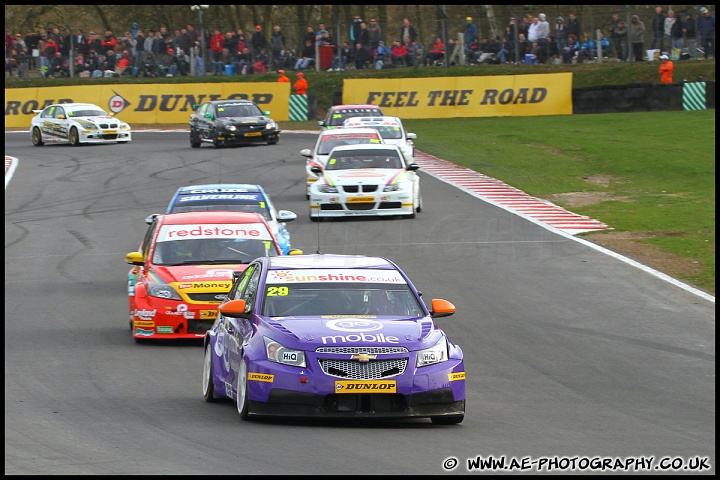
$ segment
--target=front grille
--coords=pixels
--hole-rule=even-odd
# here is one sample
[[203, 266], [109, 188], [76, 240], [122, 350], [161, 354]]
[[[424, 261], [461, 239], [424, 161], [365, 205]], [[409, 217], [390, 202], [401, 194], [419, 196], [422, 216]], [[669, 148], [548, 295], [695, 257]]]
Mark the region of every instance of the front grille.
[[375, 208], [375, 203], [347, 203], [345, 205], [348, 210], [361, 211], [367, 210], [371, 210]]
[[236, 128], [235, 133], [246, 133], [250, 132], [261, 131], [265, 129], [265, 125], [236, 125]]
[[189, 334], [204, 333], [210, 329], [214, 323], [214, 320], [189, 320], [187, 329]]
[[191, 301], [199, 303], [207, 303], [220, 304], [221, 298], [228, 294], [226, 292], [205, 292], [201, 293], [190, 293], [186, 295]]
[[316, 353], [347, 354], [358, 354], [362, 353], [371, 354], [392, 354], [407, 353], [408, 349], [405, 347], [361, 347], [339, 346], [334, 346], [330, 347], [320, 347], [315, 350]]
[[331, 211], [343, 210], [342, 205], [338, 204], [321, 204], [320, 207], [321, 210], [333, 210]]
[[398, 359], [378, 360], [372, 360], [368, 362], [362, 362], [354, 360], [318, 359], [324, 373], [328, 375], [336, 377], [360, 380], [373, 380], [391, 377], [402, 374], [405, 370], [407, 363], [407, 358], [402, 358]]
[[378, 189], [378, 185], [347, 185], [342, 187], [345, 193], [351, 193], [360, 193], [358, 192], [369, 193], [376, 192]]
[[109, 128], [116, 129], [120, 126], [119, 125], [118, 123], [111, 123], [109, 124], [105, 123], [103, 124], [99, 124], [99, 128], [103, 129], [104, 130]]

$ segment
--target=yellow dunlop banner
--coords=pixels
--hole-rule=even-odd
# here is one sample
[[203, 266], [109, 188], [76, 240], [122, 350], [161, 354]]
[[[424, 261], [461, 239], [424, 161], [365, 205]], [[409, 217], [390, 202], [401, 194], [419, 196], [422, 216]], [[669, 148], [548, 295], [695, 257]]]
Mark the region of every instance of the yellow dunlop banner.
[[381, 107], [385, 115], [396, 116], [405, 119], [510, 116], [530, 116], [572, 114], [572, 73], [503, 76], [481, 76], [381, 79], [345, 79], [343, 86], [343, 104], [373, 104]]
[[106, 85], [5, 89], [5, 127], [29, 127], [34, 111], [54, 103], [66, 103], [79, 102], [96, 104], [131, 125], [136, 124], [180, 124], [188, 127], [190, 115], [194, 112], [193, 105], [202, 103], [209, 100], [240, 99], [250, 99], [257, 103], [261, 110], [269, 112], [274, 121], [287, 121], [289, 117], [289, 103], [290, 87], [288, 83], [272, 82], [259, 82], [257, 83], [208, 83], [184, 84]]

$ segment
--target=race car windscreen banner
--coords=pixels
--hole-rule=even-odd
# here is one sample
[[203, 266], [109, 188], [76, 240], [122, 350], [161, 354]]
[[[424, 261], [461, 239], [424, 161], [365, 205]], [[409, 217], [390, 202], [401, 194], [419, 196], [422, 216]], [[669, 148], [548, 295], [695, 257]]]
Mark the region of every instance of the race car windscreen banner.
[[385, 115], [410, 119], [507, 116], [531, 116], [572, 114], [572, 73], [502, 76], [476, 76], [384, 79], [345, 79], [343, 86], [343, 104], [371, 104], [379, 106]]
[[130, 124], [181, 124], [188, 125], [190, 116], [194, 111], [193, 105], [200, 104], [210, 100], [247, 99], [254, 101], [263, 111], [270, 111], [270, 117], [276, 121], [286, 121], [289, 117], [290, 84], [278, 82], [229, 82], [220, 83], [117, 85], [102, 85], [5, 89], [5, 127], [29, 127], [33, 112], [54, 103], [70, 103], [74, 102], [91, 103], [103, 108], [109, 113]]

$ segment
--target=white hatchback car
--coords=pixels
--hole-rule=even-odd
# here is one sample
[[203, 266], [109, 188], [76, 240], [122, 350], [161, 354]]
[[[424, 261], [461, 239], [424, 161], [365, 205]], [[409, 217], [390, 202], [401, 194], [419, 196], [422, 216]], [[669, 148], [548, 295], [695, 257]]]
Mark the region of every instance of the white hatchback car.
[[377, 144], [337, 146], [331, 151], [325, 166], [313, 166], [312, 171], [321, 177], [312, 185], [310, 197], [310, 219], [315, 222], [325, 218], [343, 218], [361, 216], [400, 216], [413, 219], [422, 209], [422, 201], [417, 164], [408, 162], [402, 150], [398, 145]]
[[305, 149], [301, 150], [300, 154], [307, 158], [305, 167], [306, 175], [306, 198], [310, 199], [310, 188], [313, 183], [317, 181], [319, 177], [311, 170], [313, 166], [319, 166], [324, 167], [330, 152], [334, 147], [341, 145], [376, 144], [384, 143], [380, 134], [376, 129], [368, 127], [362, 127], [360, 128], [341, 128], [322, 130], [319, 134], [313, 149]]
[[51, 104], [41, 110], [33, 110], [36, 115], [31, 120], [30, 130], [32, 144], [40, 147], [46, 143], [68, 143], [75, 146], [88, 143], [126, 143], [131, 141], [131, 129], [130, 125], [110, 115], [99, 106], [87, 103]]
[[369, 117], [352, 117], [344, 120], [344, 128], [374, 127], [379, 131], [385, 144], [395, 144], [400, 146], [408, 159], [412, 162], [415, 153], [414, 140], [417, 138], [415, 133], [406, 131], [400, 118], [392, 116], [377, 116]]

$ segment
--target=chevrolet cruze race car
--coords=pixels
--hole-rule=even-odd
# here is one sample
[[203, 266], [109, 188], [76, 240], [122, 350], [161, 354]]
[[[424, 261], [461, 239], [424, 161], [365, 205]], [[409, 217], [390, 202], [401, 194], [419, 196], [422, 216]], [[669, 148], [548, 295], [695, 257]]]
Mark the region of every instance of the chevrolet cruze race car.
[[[293, 221], [298, 217], [294, 212], [287, 210], [276, 210], [270, 198], [261, 185], [253, 184], [202, 184], [179, 187], [169, 203], [165, 213], [173, 213], [197, 211], [215, 211], [219, 210], [256, 212], [262, 214], [279, 244], [283, 254], [288, 254], [291, 248], [290, 239], [290, 234], [286, 227], [285, 222]], [[146, 218], [148, 225], [152, 220], [152, 215]]]
[[457, 424], [464, 420], [466, 394], [463, 352], [435, 322], [436, 318], [454, 315], [456, 306], [444, 299], [434, 299], [427, 305], [407, 276], [396, 264], [384, 258], [358, 255], [331, 255], [320, 254], [259, 258], [237, 275], [213, 325], [205, 334], [202, 389], [205, 400], [210, 402], [220, 398], [232, 398], [242, 420], [265, 416], [353, 418], [430, 418], [434, 424]]
[[202, 143], [209, 143], [217, 148], [231, 145], [261, 143], [274, 144], [278, 143], [281, 131], [276, 122], [269, 117], [270, 111], [262, 111], [256, 103], [249, 100], [212, 100], [199, 105], [194, 105], [195, 111], [190, 117], [190, 146], [198, 149]]
[[47, 143], [68, 143], [74, 146], [93, 143], [126, 143], [132, 140], [131, 129], [130, 125], [110, 115], [99, 106], [87, 103], [51, 104], [41, 110], [33, 110], [36, 115], [31, 120], [30, 130], [32, 144], [36, 146], [42, 146]]
[[230, 289], [233, 272], [244, 269], [254, 258], [280, 256], [280, 248], [261, 214], [247, 212], [193, 212], [158, 215], [154, 217], [140, 246], [140, 250], [126, 254], [126, 262], [132, 265], [129, 275], [129, 322], [132, 335], [138, 341], [145, 339], [169, 339], [202, 338], [215, 319], [218, 306]]
[[422, 212], [422, 200], [419, 177], [416, 172], [419, 168], [418, 164], [408, 162], [398, 145], [376, 144], [344, 146], [336, 147], [332, 150], [324, 167], [316, 166], [311, 169], [321, 178], [312, 185], [310, 195], [310, 219], [315, 222], [325, 218], [343, 218], [362, 216], [400, 216], [413, 219], [416, 213]]
[[360, 128], [343, 128], [323, 130], [319, 133], [313, 150], [307, 149], [300, 150], [300, 154], [306, 158], [306, 163], [305, 167], [306, 175], [306, 198], [310, 199], [310, 187], [319, 178], [312, 170], [312, 166], [319, 166], [324, 167], [330, 152], [334, 147], [341, 145], [352, 145], [374, 143], [378, 144], [383, 142], [380, 132], [375, 129], [367, 127]]

